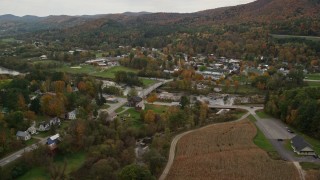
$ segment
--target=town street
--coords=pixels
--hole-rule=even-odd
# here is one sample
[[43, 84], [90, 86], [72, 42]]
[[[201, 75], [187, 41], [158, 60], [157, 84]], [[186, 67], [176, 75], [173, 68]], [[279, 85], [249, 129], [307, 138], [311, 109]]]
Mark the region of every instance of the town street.
[[1, 167], [4, 166], [9, 163], [17, 159], [22, 156], [23, 153], [27, 152], [32, 151], [32, 150], [37, 148], [37, 145], [38, 143], [44, 145], [45, 143], [46, 145], [47, 139], [48, 138], [50, 137], [45, 137], [47, 138], [42, 138], [39, 142], [35, 144], [33, 144], [24, 148], [20, 150], [15, 152], [16, 153], [11, 154], [8, 156], [0, 160], [0, 165]]

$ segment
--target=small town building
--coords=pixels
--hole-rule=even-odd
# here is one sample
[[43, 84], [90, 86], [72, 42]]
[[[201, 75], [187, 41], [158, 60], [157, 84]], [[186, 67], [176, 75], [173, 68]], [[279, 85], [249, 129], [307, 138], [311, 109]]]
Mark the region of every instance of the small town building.
[[32, 126], [28, 128], [27, 131], [28, 133], [32, 134], [36, 134], [37, 132], [37, 131], [35, 127], [36, 126]]
[[145, 110], [145, 106], [144, 101], [139, 102], [137, 105], [136, 103], [135, 109], [140, 111], [141, 110]]
[[77, 112], [78, 111], [74, 110], [72, 111], [71, 111], [65, 114], [65, 119], [70, 120], [75, 120], [77, 117]]
[[61, 135], [58, 134], [54, 135], [50, 137], [47, 139], [47, 143], [45, 143], [49, 146], [50, 150], [53, 150], [57, 148], [57, 145], [60, 141], [60, 136]]
[[46, 55], [43, 55], [39, 57], [41, 60], [47, 60], [48, 59]]
[[136, 105], [142, 101], [142, 98], [138, 96], [132, 96], [134, 97], [130, 97], [128, 101], [128, 106], [131, 107], [136, 107]]
[[26, 141], [30, 139], [31, 139], [31, 135], [26, 131], [18, 131], [16, 134], [17, 139], [19, 140], [20, 139], [21, 140]]
[[314, 150], [313, 150], [311, 145], [305, 141], [302, 137], [297, 135], [298, 136], [293, 137], [291, 140], [291, 145], [295, 153], [297, 153], [299, 155], [316, 155]]

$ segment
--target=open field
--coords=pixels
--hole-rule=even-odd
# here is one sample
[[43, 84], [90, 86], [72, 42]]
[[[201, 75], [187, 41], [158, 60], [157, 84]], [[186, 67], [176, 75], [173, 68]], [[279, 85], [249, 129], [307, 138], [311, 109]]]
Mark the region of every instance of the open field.
[[158, 105], [150, 104], [145, 104], [146, 110], [153, 110], [155, 113], [160, 114], [165, 112], [169, 107], [167, 106]]
[[308, 81], [307, 82], [308, 86], [315, 87], [319, 87], [320, 86], [320, 82]]
[[320, 37], [312, 36], [305, 36], [289, 35], [282, 35], [270, 34], [273, 38], [280, 39], [290, 39], [294, 38], [303, 39], [315, 41], [320, 41]]
[[[100, 78], [112, 79], [116, 78], [115, 77], [116, 72], [121, 71], [137, 73], [139, 71], [138, 70], [125, 67], [121, 66], [112, 67], [108, 69], [104, 69], [99, 67], [95, 67], [90, 65], [79, 66], [82, 68], [73, 68], [68, 66], [64, 66], [60, 68], [54, 69], [59, 72], [63, 72], [73, 74], [84, 74]], [[156, 81], [151, 79], [145, 78], [141, 78], [142, 82], [143, 82], [144, 86], [149, 86], [155, 83], [156, 83]]]
[[179, 140], [177, 147], [176, 156], [172, 167], [166, 179], [223, 179], [227, 180], [234, 179], [271, 179], [276, 180], [289, 179], [294, 180], [299, 178], [298, 172], [292, 163], [287, 162], [280, 160], [274, 160], [270, 158], [266, 152], [256, 146], [252, 141], [257, 134], [257, 130], [253, 123], [247, 120], [244, 121], [224, 124], [219, 124], [202, 129], [186, 135]]
[[308, 74], [305, 76], [307, 80], [320, 80], [320, 73], [316, 73], [312, 74]]
[[[67, 162], [66, 173], [67, 174], [79, 168], [85, 160], [85, 153], [75, 153], [62, 157], [64, 156], [59, 156], [55, 157], [54, 162], [55, 165], [63, 166], [65, 161]], [[32, 169], [18, 179], [25, 180], [32, 180], [36, 179], [39, 180], [43, 180], [50, 179], [50, 175], [49, 174], [45, 169], [44, 167], [38, 167]]]

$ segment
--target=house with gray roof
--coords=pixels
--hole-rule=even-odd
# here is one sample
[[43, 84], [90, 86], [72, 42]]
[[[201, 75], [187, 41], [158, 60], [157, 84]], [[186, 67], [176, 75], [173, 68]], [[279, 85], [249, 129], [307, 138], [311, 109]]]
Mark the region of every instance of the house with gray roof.
[[297, 153], [299, 155], [316, 155], [314, 150], [313, 150], [311, 145], [305, 141], [302, 137], [297, 135], [298, 136], [293, 137], [291, 140], [291, 145], [295, 153]]
[[30, 139], [31, 139], [31, 135], [26, 131], [18, 131], [16, 134], [17, 139], [19, 140], [20, 139], [21, 140], [26, 141]]

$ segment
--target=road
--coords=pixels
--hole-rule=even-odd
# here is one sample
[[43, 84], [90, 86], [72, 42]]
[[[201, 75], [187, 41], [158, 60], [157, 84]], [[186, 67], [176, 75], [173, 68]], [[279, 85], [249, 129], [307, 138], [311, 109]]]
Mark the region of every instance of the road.
[[[174, 80], [172, 79], [166, 80], [160, 79], [156, 79], [161, 82], [159, 82], [152, 85], [147, 88], [142, 90], [139, 94], [139, 96], [143, 98], [145, 97], [153, 91], [164, 84], [170, 82]], [[99, 111], [99, 115], [100, 113], [101, 112], [108, 112], [108, 114], [112, 113], [113, 112], [119, 108], [124, 105], [128, 102], [126, 98], [116, 98], [118, 99], [118, 103], [109, 103], [110, 107], [106, 109], [100, 109]]]
[[[37, 143], [36, 143], [35, 143], [20, 150], [15, 152], [16, 153], [11, 154], [8, 156], [0, 160], [0, 165], [1, 167], [6, 165], [7, 164], [17, 159], [22, 156], [23, 153], [31, 151], [34, 149], [38, 148]], [[46, 144], [47, 140], [48, 137], [44, 138], [42, 138], [42, 140], [38, 142], [39, 143], [43, 145]]]
[[[15, 152], [12, 154], [0, 160], [0, 165], [1, 167], [17, 159], [22, 156], [23, 153], [26, 152], [32, 151], [33, 149], [37, 148], [37, 142], [20, 150]], [[164, 84], [172, 81], [173, 79], [166, 80], [160, 79], [156, 79], [161, 82], [159, 82], [152, 85], [145, 89], [143, 89], [142, 94], [139, 96], [142, 97], [142, 98], [146, 96], [154, 90]], [[127, 103], [127, 99], [125, 98], [118, 98], [118, 103], [111, 104], [110, 102], [110, 108], [98, 110], [100, 115], [100, 112], [106, 111], [109, 113], [115, 112], [114, 111]], [[45, 144], [47, 140], [48, 137], [41, 139], [38, 143]]]

